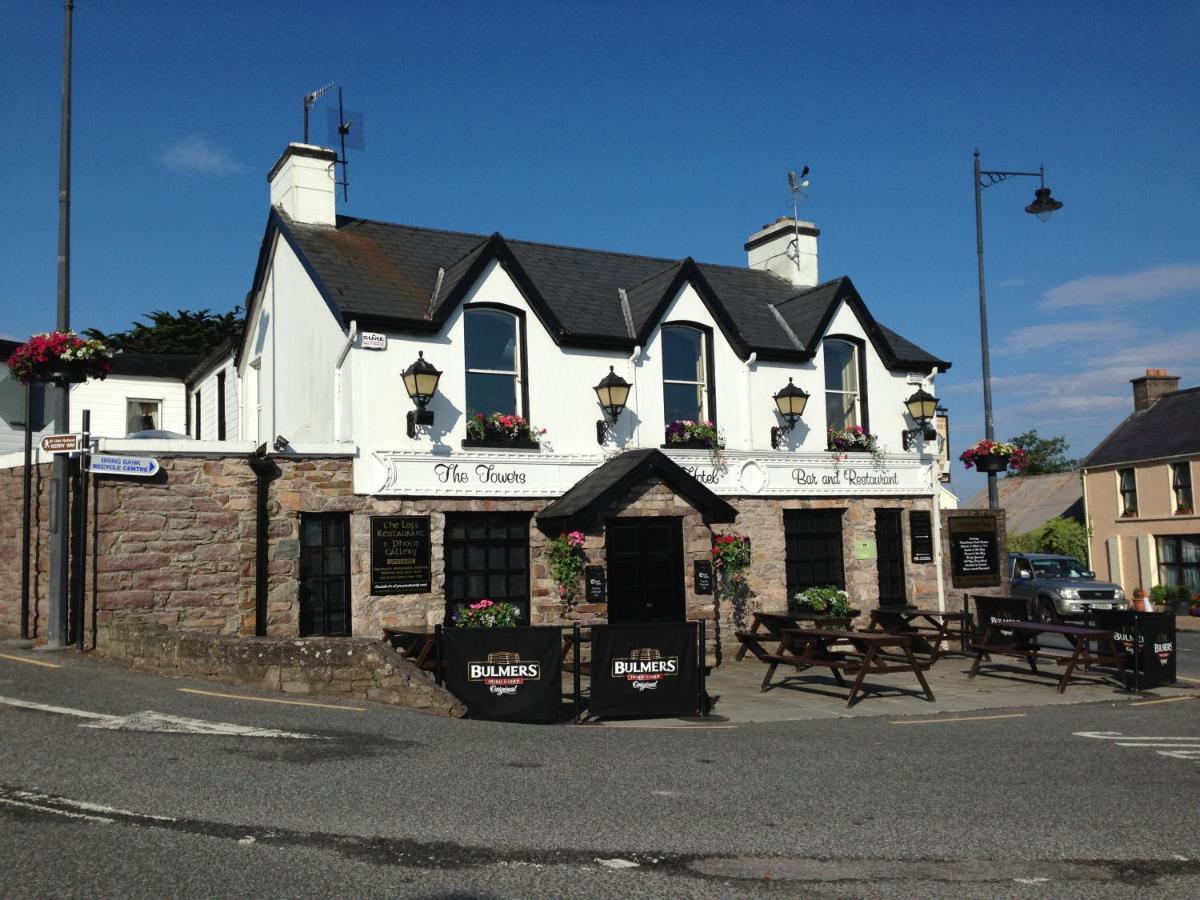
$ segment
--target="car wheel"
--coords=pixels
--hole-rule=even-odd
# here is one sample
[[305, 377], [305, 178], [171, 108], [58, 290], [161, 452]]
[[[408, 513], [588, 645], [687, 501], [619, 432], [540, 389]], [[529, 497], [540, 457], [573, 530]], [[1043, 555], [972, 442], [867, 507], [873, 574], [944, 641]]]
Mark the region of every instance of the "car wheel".
[[1051, 601], [1043, 599], [1039, 602], [1037, 610], [1037, 617], [1039, 622], [1050, 624], [1060, 624], [1060, 619]]

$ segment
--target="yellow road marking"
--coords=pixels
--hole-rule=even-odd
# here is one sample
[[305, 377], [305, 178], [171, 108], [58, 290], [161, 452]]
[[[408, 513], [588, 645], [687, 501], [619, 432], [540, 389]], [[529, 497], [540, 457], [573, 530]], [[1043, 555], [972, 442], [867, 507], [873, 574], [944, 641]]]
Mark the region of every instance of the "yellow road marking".
[[60, 664], [51, 663], [8, 654], [0, 653], [0, 658], [8, 659], [14, 661], [47, 668], [63, 668]]
[[1004, 714], [987, 716], [944, 718], [921, 720], [899, 720], [890, 722], [889, 724], [898, 725], [925, 724], [933, 724], [959, 722], [1017, 718], [1026, 716], [1022, 713], [1017, 714]]
[[1200, 679], [1183, 676], [1176, 676], [1177, 680], [1185, 681], [1193, 683], [1200, 683]]
[[1178, 702], [1186, 700], [1197, 699], [1193, 694], [1192, 695], [1184, 696], [1145, 701], [1131, 702], [1129, 706], [1138, 706], [1149, 705]]
[[300, 701], [258, 697], [186, 688], [180, 688], [179, 691], [192, 694], [240, 700], [288, 705], [293, 705], [358, 712], [367, 711], [367, 708], [318, 703], [314, 702]]

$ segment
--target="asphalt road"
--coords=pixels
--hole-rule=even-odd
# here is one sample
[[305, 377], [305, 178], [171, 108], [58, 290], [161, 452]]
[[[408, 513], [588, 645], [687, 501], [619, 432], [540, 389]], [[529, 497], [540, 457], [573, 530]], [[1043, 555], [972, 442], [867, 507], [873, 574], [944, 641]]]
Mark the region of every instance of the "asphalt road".
[[[314, 707], [271, 702], [279, 697], [209, 683], [136, 674], [74, 654], [39, 654], [0, 648], [0, 896], [218, 896], [605, 897], [634, 892], [679, 897], [729, 897], [756, 893], [816, 897], [1139, 897], [1200, 895], [1200, 698], [1148, 703], [1114, 694], [1112, 702], [938, 717], [921, 708], [908, 720], [879, 717], [756, 725], [650, 728], [527, 726], [439, 719], [385, 707], [313, 698]], [[1200, 634], [1180, 634], [1179, 672], [1200, 687]]]

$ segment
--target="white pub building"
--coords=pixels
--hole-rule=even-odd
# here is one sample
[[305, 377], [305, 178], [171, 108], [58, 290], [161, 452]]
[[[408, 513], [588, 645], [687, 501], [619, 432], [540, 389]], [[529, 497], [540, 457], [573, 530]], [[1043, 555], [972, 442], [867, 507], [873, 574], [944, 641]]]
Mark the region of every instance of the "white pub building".
[[[231, 634], [378, 636], [384, 628], [442, 623], [458, 606], [485, 598], [515, 603], [531, 624], [709, 620], [710, 662], [732, 651], [732, 630], [751, 609], [781, 610], [798, 590], [827, 583], [846, 588], [855, 607], [943, 602], [938, 506], [941, 468], [931, 418], [935, 375], [950, 365], [876, 321], [848, 277], [819, 281], [816, 227], [786, 217], [749, 236], [745, 268], [630, 255], [337, 216], [333, 151], [292, 143], [270, 171], [270, 213], [248, 301], [245, 334], [234, 358], [238, 421], [220, 451], [206, 432], [201, 454], [178, 440], [120, 451], [153, 453], [163, 462], [163, 483], [105, 478], [98, 503], [101, 553], [118, 553], [138, 514], [164, 535], [190, 507], [192, 524], [225, 515], [207, 553], [140, 542], [128, 551], [145, 564], [97, 562], [100, 619], [134, 616], [175, 626]], [[750, 539], [749, 597], [736, 609], [710, 574], [714, 536], [735, 533]], [[545, 542], [576, 529], [585, 535], [586, 576], [567, 600], [549, 572]], [[876, 453], [830, 450], [826, 430], [858, 427], [877, 437]], [[162, 571], [198, 571], [191, 556], [218, 563], [195, 588], [171, 582]], [[153, 490], [170, 499], [157, 506], [137, 500]]]

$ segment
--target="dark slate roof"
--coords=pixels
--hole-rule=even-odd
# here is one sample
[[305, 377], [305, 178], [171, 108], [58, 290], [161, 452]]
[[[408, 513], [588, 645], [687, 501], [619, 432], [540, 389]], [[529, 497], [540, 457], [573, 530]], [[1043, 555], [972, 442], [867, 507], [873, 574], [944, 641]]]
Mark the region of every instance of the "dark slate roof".
[[188, 374], [204, 357], [197, 355], [175, 355], [120, 352], [113, 356], [111, 373], [117, 375], [165, 378], [184, 380]]
[[[496, 260], [505, 268], [555, 341], [564, 345], [629, 348], [644, 342], [683, 282], [692, 284], [737, 352], [744, 358], [756, 351], [762, 359], [806, 361], [815, 354], [822, 332], [841, 301], [852, 305], [887, 365], [895, 368], [948, 369], [950, 365], [875, 322], [847, 277], [801, 291], [771, 273], [744, 268], [558, 246], [476, 234], [428, 229], [339, 216], [336, 227], [295, 223], [277, 207], [271, 213], [255, 279], [255, 290], [264, 276], [269, 239], [276, 228], [297, 253], [330, 308], [344, 325], [354, 318], [360, 325], [412, 332], [437, 332], [487, 265]], [[634, 334], [630, 331], [619, 295], [625, 290]]]
[[598, 518], [630, 488], [653, 474], [677, 494], [687, 500], [702, 513], [707, 523], [733, 522], [737, 514], [735, 509], [656, 448], [628, 450], [607, 461], [587, 475], [560, 497], [537, 514], [538, 521], [544, 523], [583, 521]]
[[1200, 387], [1194, 387], [1163, 396], [1146, 410], [1133, 412], [1084, 459], [1080, 466], [1087, 468], [1137, 462], [1174, 456], [1200, 455]]
[[[1077, 471], [1034, 476], [1004, 477], [998, 481], [1000, 506], [1006, 510], [1006, 525], [1009, 535], [1029, 532], [1056, 518], [1074, 519], [1082, 524], [1084, 519], [1081, 481]], [[989, 504], [986, 486], [962, 506], [967, 509], [987, 509]]]

